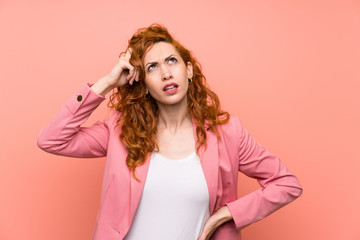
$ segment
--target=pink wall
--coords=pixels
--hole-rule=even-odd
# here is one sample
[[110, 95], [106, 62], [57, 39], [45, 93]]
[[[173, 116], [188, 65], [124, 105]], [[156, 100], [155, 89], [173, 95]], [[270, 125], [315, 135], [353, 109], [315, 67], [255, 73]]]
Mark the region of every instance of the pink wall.
[[[290, 170], [298, 176], [305, 192], [298, 200], [264, 220], [250, 226], [243, 231], [244, 240], [249, 240], [360, 239], [359, 223], [360, 219], [360, 156], [359, 147], [360, 93], [360, 3], [356, 1], [250, 1], [178, 1], [124, 1], [24, 1], [1, 0], [0, 5], [0, 75], [2, 91], [0, 104], [2, 114], [0, 128], [0, 239], [55, 240], [90, 240], [99, 204], [100, 190], [105, 159], [75, 159], [50, 155], [37, 148], [36, 139], [39, 131], [71, 96], [88, 81], [93, 82], [108, 72], [136, 29], [157, 22], [164, 24], [184, 45], [191, 49], [202, 64], [210, 86], [219, 96], [225, 109], [241, 118], [244, 124], [255, 138], [283, 160]], [[258, 187], [256, 182], [241, 175], [240, 179], [239, 196], [243, 195]], [[104, 102], [89, 120], [87, 125], [107, 115], [106, 105]]]

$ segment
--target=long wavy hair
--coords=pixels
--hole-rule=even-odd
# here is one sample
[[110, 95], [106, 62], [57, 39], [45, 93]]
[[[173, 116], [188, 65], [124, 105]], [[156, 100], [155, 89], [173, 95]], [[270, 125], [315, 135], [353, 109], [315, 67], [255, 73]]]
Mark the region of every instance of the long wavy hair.
[[145, 163], [147, 155], [153, 151], [158, 152], [159, 148], [156, 139], [158, 116], [158, 107], [155, 99], [146, 97], [144, 57], [154, 44], [161, 42], [167, 42], [172, 44], [182, 58], [185, 64], [189, 62], [193, 65], [193, 77], [187, 93], [187, 102], [188, 116], [191, 115], [197, 125], [196, 132], [198, 140], [196, 144], [197, 154], [201, 146], [205, 144], [206, 149], [206, 130], [209, 129], [215, 133], [219, 139], [221, 139], [217, 126], [225, 123], [229, 121], [229, 113], [221, 110], [219, 99], [216, 94], [207, 87], [206, 79], [201, 70], [201, 66], [190, 51], [173, 38], [165, 27], [157, 23], [155, 23], [146, 28], [140, 28], [132, 37], [129, 41], [127, 49], [132, 47], [132, 54], [129, 61], [139, 72], [139, 82], [134, 82], [134, 85], [126, 84], [116, 89], [110, 97], [109, 107], [121, 113], [116, 125], [116, 127], [121, 126], [120, 138], [126, 147], [128, 151], [126, 162], [129, 169], [132, 173], [134, 178], [139, 181], [135, 174], [136, 167]]

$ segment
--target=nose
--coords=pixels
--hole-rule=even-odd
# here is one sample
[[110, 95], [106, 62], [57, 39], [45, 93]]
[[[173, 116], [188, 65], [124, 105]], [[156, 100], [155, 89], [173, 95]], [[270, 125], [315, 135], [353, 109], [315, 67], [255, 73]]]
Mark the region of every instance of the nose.
[[173, 78], [171, 71], [168, 67], [163, 65], [161, 68], [161, 72], [162, 80], [168, 80]]

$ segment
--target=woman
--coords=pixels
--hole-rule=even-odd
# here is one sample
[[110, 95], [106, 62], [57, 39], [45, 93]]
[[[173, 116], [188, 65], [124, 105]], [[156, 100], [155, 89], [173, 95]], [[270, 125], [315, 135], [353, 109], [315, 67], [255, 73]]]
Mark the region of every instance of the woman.
[[[129, 45], [125, 53], [121, 54], [118, 62], [109, 74], [92, 84], [88, 83], [73, 96], [60, 111], [40, 133], [38, 139], [38, 147], [50, 153], [74, 157], [107, 157], [101, 194], [101, 200], [93, 236], [94, 240], [123, 239], [131, 240], [140, 239], [215, 239], [226, 240], [239, 239], [240, 229], [261, 219], [300, 196], [302, 189], [296, 177], [290, 173], [278, 158], [270, 153], [250, 136], [237, 117], [230, 117], [228, 113], [221, 110], [218, 98], [206, 85], [206, 81], [199, 64], [189, 51], [171, 37], [166, 28], [158, 24], [154, 24], [146, 28], [139, 29], [129, 41]], [[104, 99], [109, 90], [118, 89], [111, 95], [109, 105], [116, 111], [103, 122], [98, 121], [90, 127], [80, 127]], [[241, 198], [237, 199], [237, 184], [238, 170], [257, 180], [262, 188]]]

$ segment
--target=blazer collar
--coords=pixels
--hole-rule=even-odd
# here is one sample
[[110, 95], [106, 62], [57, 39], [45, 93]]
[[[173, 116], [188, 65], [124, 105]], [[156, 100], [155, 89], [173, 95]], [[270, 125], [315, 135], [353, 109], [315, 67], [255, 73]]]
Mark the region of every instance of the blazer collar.
[[[217, 139], [217, 135], [207, 129], [208, 122], [206, 120], [205, 126], [207, 137], [207, 145], [206, 150], [204, 144], [199, 150], [198, 155], [200, 159], [203, 171], [207, 184], [209, 195], [209, 209], [211, 215], [214, 210], [216, 200], [216, 196], [218, 185], [218, 165], [219, 159], [218, 152]], [[130, 177], [131, 198], [130, 199], [130, 221], [131, 223], [134, 216], [140, 200], [146, 179], [149, 167], [151, 153], [148, 153], [146, 160], [144, 164], [137, 167], [135, 171], [137, 177], [141, 180], [139, 182], [131, 176]], [[198, 139], [196, 133], [196, 129], [197, 125], [192, 117], [193, 132], [196, 144]]]

